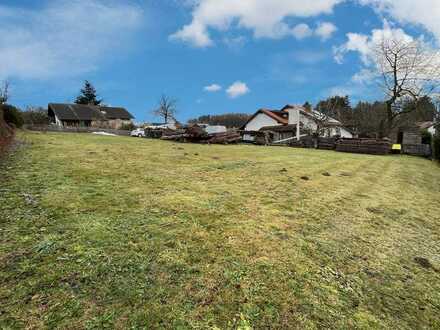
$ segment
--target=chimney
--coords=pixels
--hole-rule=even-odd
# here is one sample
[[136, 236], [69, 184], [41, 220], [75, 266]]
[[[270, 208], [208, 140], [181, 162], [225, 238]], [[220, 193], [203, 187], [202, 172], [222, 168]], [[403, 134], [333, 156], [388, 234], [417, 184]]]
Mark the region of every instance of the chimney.
[[289, 115], [289, 119], [288, 121], [289, 125], [296, 125], [299, 123], [300, 119], [300, 108], [298, 107], [290, 107], [285, 109], [285, 111], [287, 111]]

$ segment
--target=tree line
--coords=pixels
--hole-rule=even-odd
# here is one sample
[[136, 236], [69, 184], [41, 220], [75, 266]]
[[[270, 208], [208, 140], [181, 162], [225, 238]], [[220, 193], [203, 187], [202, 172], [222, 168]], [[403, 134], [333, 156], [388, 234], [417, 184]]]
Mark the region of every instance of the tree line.
[[424, 96], [416, 100], [410, 99], [404, 99], [400, 105], [402, 113], [394, 119], [391, 126], [388, 121], [387, 103], [378, 101], [372, 102], [360, 101], [353, 107], [348, 96], [334, 96], [325, 100], [319, 101], [313, 109], [339, 121], [347, 128], [360, 137], [384, 137], [389, 135], [391, 130], [400, 127], [411, 126], [418, 122], [434, 121], [437, 113], [437, 108], [433, 99], [428, 96]]
[[188, 120], [189, 125], [190, 124], [203, 123], [211, 125], [218, 125], [225, 126], [228, 128], [239, 128], [246, 124], [246, 123], [251, 116], [250, 114], [242, 113], [225, 113], [227, 114], [211, 115], [203, 115], [193, 119]]

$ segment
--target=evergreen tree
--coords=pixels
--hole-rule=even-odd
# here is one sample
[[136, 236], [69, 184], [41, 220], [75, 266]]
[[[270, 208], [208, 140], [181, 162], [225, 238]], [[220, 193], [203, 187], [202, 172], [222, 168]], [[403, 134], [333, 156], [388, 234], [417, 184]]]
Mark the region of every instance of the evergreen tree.
[[304, 108], [309, 112], [313, 111], [312, 110], [312, 106], [307, 100], [303, 105]]
[[102, 100], [102, 99], [98, 100], [97, 98], [97, 94], [96, 90], [92, 84], [88, 81], [86, 80], [83, 88], [81, 89], [80, 94], [76, 99], [75, 102], [77, 104], [93, 105], [97, 106], [101, 104]]
[[352, 115], [352, 108], [350, 104], [349, 96], [333, 96], [321, 101], [316, 105], [315, 110], [338, 120], [347, 125], [353, 120]]

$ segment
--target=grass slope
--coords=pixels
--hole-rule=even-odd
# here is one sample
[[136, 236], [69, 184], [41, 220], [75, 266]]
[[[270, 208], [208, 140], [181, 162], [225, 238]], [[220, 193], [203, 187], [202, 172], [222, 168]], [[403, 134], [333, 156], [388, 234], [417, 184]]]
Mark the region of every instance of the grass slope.
[[51, 134], [21, 133], [28, 145], [13, 156], [0, 170], [0, 327], [11, 328], [192, 328], [299, 328], [359, 328], [440, 328], [440, 168], [425, 159], [395, 156], [381, 157], [312, 150], [273, 147], [192, 145], [142, 139], [57, 133]]

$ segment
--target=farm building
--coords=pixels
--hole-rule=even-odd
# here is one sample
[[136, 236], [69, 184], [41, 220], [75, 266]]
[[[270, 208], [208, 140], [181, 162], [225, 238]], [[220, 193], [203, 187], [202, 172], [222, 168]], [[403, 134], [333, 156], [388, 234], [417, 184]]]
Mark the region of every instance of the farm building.
[[431, 121], [422, 122], [400, 126], [394, 129], [391, 133], [390, 139], [395, 143], [406, 145], [404, 144], [422, 144], [422, 139], [423, 131], [427, 131], [433, 135], [436, 133], [435, 127], [435, 123]]
[[252, 116], [242, 128], [243, 132], [243, 140], [249, 142], [255, 141], [255, 135], [259, 132], [266, 132], [265, 134], [270, 135], [270, 140], [276, 142], [295, 138], [298, 139], [302, 136], [308, 135], [319, 130], [319, 134], [324, 137], [329, 137], [338, 136], [348, 138], [352, 138], [353, 134], [338, 121], [319, 112], [307, 109], [301, 106], [287, 105], [280, 110], [276, 110], [260, 109]]
[[428, 122], [422, 122], [418, 123], [418, 125], [421, 130], [425, 130], [429, 132], [430, 134], [435, 135], [436, 133], [435, 122], [431, 121], [426, 121]]
[[97, 106], [73, 104], [58, 104], [52, 103], [48, 105], [48, 115], [50, 119], [50, 122], [59, 126], [68, 127], [95, 127], [119, 129], [122, 125], [131, 123], [131, 121], [134, 117], [125, 109], [120, 107], [115, 107]]
[[424, 132], [428, 132], [432, 134], [436, 134], [435, 126], [434, 122], [429, 121], [425, 122], [411, 123], [399, 126], [393, 129], [390, 134], [390, 138], [393, 143], [401, 145], [402, 153], [414, 155], [427, 156], [431, 155], [430, 141], [425, 139], [425, 135]]

